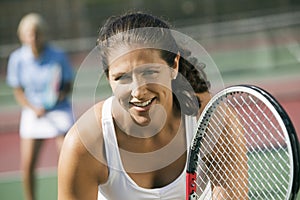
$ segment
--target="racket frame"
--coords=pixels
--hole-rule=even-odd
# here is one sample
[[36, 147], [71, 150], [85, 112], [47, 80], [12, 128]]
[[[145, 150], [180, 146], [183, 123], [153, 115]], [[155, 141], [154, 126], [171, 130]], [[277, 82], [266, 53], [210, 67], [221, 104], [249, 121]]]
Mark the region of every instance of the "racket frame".
[[259, 87], [252, 85], [235, 85], [226, 88], [222, 90], [212, 97], [212, 98], [205, 107], [200, 116], [197, 123], [197, 131], [193, 138], [189, 153], [186, 174], [186, 200], [191, 200], [199, 198], [196, 192], [196, 180], [197, 176], [196, 172], [199, 159], [199, 153], [201, 146], [201, 142], [205, 133], [205, 131], [209, 123], [209, 120], [213, 111], [222, 99], [226, 98], [228, 94], [239, 92], [245, 92], [251, 94], [255, 96], [266, 104], [266, 106], [270, 109], [277, 119], [283, 129], [284, 134], [285, 138], [289, 138], [290, 145], [287, 145], [289, 152], [292, 152], [292, 157], [289, 158], [291, 168], [291, 172], [290, 177], [294, 177], [291, 183], [289, 183], [288, 193], [290, 193], [289, 199], [296, 199], [299, 188], [299, 183], [300, 169], [300, 152], [299, 141], [296, 132], [292, 123], [287, 113], [280, 104], [271, 94]]

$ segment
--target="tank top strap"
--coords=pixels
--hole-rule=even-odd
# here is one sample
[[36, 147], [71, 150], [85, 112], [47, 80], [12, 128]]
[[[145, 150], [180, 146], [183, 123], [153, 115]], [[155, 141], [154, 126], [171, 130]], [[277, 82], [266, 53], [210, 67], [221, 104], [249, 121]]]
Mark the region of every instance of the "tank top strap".
[[196, 132], [197, 126], [197, 120], [195, 116], [187, 116], [186, 114], [185, 118], [186, 138], [188, 151], [190, 146], [190, 145], [194, 136]]
[[121, 161], [119, 157], [119, 151], [116, 137], [114, 125], [111, 111], [113, 99], [115, 97], [111, 97], [106, 100], [105, 101], [102, 108], [102, 121], [103, 135], [106, 154], [108, 165], [110, 168], [121, 169]]
[[102, 108], [102, 121], [104, 121], [108, 120], [108, 121], [112, 120], [112, 116], [111, 112], [113, 97], [109, 97], [109, 98], [105, 100]]

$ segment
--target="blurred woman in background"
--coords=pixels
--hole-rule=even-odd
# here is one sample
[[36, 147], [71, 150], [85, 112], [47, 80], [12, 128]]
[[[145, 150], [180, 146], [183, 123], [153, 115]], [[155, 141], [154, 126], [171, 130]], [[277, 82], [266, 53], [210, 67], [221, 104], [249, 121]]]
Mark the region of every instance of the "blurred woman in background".
[[63, 142], [64, 136], [73, 123], [73, 115], [68, 97], [70, 93], [73, 79], [73, 70], [64, 52], [52, 46], [47, 43], [47, 26], [45, 21], [42, 16], [36, 13], [31, 13], [24, 16], [21, 20], [19, 24], [17, 33], [22, 46], [11, 53], [8, 63], [7, 82], [12, 88], [16, 100], [22, 108], [20, 124], [21, 150], [21, 166], [23, 173], [23, 181], [25, 200], [35, 200], [35, 191], [34, 170], [43, 140], [49, 138], [56, 138], [57, 149], [59, 153]]

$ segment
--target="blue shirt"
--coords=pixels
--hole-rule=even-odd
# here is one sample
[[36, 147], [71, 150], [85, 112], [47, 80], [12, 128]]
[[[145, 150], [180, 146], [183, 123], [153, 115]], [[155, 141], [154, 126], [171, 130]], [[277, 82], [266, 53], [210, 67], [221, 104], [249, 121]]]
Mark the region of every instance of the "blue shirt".
[[7, 84], [14, 88], [20, 87], [24, 89], [24, 92], [27, 99], [32, 105], [39, 107], [43, 107], [46, 109], [55, 109], [61, 107], [68, 106], [69, 103], [67, 99], [58, 103], [57, 104], [58, 93], [64, 83], [71, 82], [74, 76], [73, 70], [64, 52], [51, 46], [47, 45], [39, 58], [35, 58], [29, 46], [24, 45], [10, 54], [8, 62], [7, 79]]

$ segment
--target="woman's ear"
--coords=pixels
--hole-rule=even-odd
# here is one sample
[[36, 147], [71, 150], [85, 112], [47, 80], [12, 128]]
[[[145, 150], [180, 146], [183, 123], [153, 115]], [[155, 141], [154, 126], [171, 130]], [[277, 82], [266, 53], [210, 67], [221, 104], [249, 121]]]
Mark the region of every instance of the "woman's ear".
[[180, 53], [178, 52], [174, 60], [174, 65], [172, 69], [172, 78], [175, 79], [176, 79], [176, 78], [178, 74], [179, 67]]
[[178, 72], [179, 63], [180, 57], [180, 53], [178, 52], [174, 60], [174, 69], [177, 69]]

